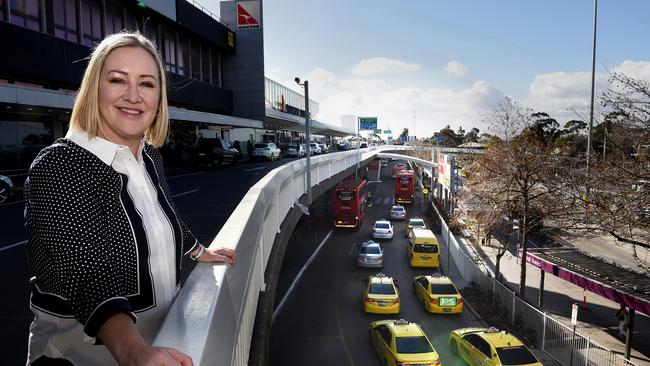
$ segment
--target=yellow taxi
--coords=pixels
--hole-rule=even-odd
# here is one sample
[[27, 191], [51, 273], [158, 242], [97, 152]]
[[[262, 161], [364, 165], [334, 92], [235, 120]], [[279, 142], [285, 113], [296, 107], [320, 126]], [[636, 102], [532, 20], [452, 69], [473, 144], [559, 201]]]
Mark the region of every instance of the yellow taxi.
[[398, 314], [400, 311], [400, 301], [398, 289], [394, 279], [382, 273], [367, 277], [367, 285], [364, 291], [363, 302], [363, 308], [366, 313], [389, 314]]
[[370, 333], [371, 341], [383, 365], [392, 366], [406, 366], [410, 365], [427, 366], [440, 366], [439, 355], [433, 347], [427, 337], [418, 324], [401, 319], [402, 320], [385, 320], [375, 321], [370, 324]]
[[409, 263], [412, 267], [439, 267], [439, 245], [436, 237], [431, 230], [425, 229], [412, 229], [409, 234], [406, 253]]
[[461, 357], [468, 365], [479, 366], [497, 366], [501, 365], [538, 366], [542, 365], [522, 342], [513, 335], [505, 331], [501, 331], [492, 327], [490, 328], [465, 328], [453, 330], [450, 335], [450, 346], [453, 353]]
[[463, 308], [463, 302], [462, 297], [453, 283], [448, 277], [437, 274], [432, 275], [416, 276], [413, 281], [413, 288], [417, 298], [422, 302], [426, 311], [431, 313], [450, 314], [457, 314], [462, 312]]
[[413, 217], [411, 218], [410, 218], [407, 224], [405, 232], [405, 237], [408, 237], [410, 232], [414, 229], [427, 229], [426, 223], [425, 222], [423, 218], [419, 217]]

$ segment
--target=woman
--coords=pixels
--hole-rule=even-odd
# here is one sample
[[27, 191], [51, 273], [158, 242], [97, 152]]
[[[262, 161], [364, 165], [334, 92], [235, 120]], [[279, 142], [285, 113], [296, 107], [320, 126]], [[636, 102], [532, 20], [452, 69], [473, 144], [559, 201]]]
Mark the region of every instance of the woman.
[[100, 365], [106, 364], [135, 365], [192, 365], [190, 357], [172, 349], [149, 346], [180, 287], [179, 276], [184, 257], [204, 262], [235, 263], [235, 252], [229, 249], [205, 248], [196, 240], [180, 218], [172, 201], [158, 150], [167, 137], [169, 125], [165, 75], [163, 65], [154, 45], [140, 34], [122, 33], [107, 37], [93, 51], [76, 98], [67, 135], [42, 151], [33, 162], [25, 186], [27, 245], [30, 269], [33, 273], [31, 306], [35, 317], [30, 329], [29, 361], [36, 365], [47, 364]]

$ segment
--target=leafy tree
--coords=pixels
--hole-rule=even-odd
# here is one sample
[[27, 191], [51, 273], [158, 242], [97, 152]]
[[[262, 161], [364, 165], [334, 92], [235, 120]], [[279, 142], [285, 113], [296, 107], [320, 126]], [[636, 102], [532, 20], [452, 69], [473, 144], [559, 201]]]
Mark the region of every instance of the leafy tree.
[[478, 128], [474, 127], [466, 134], [464, 138], [464, 142], [478, 142], [479, 140], [479, 134], [480, 132]]
[[402, 137], [407, 138], [405, 137], [409, 136], [409, 130], [408, 128], [404, 128], [400, 134], [400, 138]]
[[561, 132], [559, 128], [559, 123], [544, 112], [538, 112], [531, 114], [532, 124], [524, 129], [524, 133], [533, 135], [533, 138], [542, 143], [552, 146], [561, 135]]

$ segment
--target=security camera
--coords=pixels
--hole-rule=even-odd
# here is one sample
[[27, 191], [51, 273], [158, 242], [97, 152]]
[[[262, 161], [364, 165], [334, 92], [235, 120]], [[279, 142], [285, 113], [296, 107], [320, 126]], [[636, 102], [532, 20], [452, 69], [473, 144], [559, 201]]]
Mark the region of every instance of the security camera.
[[300, 84], [300, 78], [299, 77], [295, 77], [294, 81], [298, 84]]

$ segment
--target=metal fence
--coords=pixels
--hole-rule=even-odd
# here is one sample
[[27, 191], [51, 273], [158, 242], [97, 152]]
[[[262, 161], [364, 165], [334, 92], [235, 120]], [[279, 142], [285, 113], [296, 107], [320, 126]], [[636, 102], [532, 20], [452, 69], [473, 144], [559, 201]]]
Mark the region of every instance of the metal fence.
[[618, 366], [635, 366], [637, 365], [606, 348], [592, 341], [587, 337], [577, 332], [574, 334], [573, 329], [563, 324], [546, 313], [539, 310], [517, 297], [515, 292], [493, 278], [493, 274], [484, 266], [479, 267], [472, 258], [473, 254], [461, 243], [455, 237], [434, 205], [432, 205], [441, 223], [441, 234], [444, 243], [448, 248], [447, 253], [443, 253], [443, 260], [447, 261], [447, 268], [452, 260], [464, 280], [483, 292], [492, 293], [492, 300], [496, 308], [502, 310], [503, 318], [521, 332], [530, 342], [556, 360], [564, 365], [583, 366], [609, 365]]

